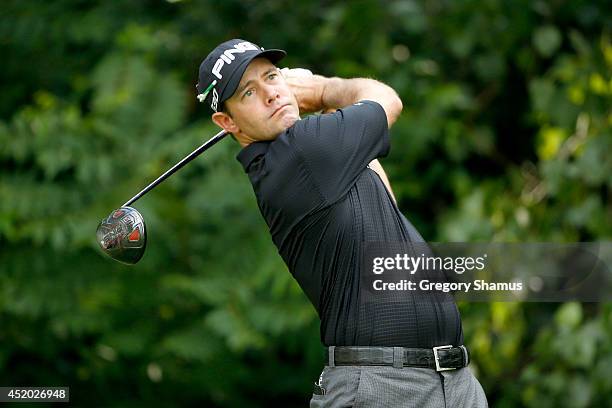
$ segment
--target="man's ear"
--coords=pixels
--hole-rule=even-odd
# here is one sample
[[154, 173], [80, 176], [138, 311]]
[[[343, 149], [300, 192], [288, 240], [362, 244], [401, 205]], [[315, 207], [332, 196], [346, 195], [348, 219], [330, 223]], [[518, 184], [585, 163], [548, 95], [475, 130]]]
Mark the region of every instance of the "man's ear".
[[239, 128], [228, 114], [224, 112], [217, 112], [212, 115], [212, 119], [214, 123], [228, 132], [233, 134], [239, 131]]

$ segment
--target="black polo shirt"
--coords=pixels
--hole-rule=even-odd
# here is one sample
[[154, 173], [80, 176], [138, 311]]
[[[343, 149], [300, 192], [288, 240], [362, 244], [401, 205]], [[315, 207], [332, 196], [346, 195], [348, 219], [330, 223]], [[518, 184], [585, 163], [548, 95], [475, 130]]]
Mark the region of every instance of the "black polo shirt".
[[363, 241], [423, 242], [422, 237], [399, 210], [378, 175], [367, 166], [375, 158], [387, 156], [390, 147], [386, 114], [377, 102], [363, 101], [329, 114], [312, 115], [298, 121], [272, 141], [253, 143], [241, 150], [237, 157], [247, 173], [252, 184], [260, 210], [269, 227], [272, 239], [288, 268], [316, 309], [321, 320], [321, 340], [326, 345], [347, 345], [425, 347], [449, 344], [463, 344], [460, 316], [454, 302], [442, 301], [435, 297], [414, 296], [407, 292], [399, 293], [392, 302], [382, 296], [379, 301], [364, 302], [359, 293]]

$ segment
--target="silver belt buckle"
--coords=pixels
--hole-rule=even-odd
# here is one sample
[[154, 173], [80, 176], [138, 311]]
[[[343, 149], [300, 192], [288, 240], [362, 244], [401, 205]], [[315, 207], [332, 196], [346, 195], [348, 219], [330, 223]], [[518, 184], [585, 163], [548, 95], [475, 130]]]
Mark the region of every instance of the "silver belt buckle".
[[457, 368], [453, 367], [441, 367], [439, 362], [439, 358], [438, 351], [441, 349], [449, 349], [453, 347], [452, 345], [443, 345], [445, 346], [441, 346], [433, 347], [433, 351], [435, 362], [436, 371], [440, 372], [441, 371], [455, 370]]

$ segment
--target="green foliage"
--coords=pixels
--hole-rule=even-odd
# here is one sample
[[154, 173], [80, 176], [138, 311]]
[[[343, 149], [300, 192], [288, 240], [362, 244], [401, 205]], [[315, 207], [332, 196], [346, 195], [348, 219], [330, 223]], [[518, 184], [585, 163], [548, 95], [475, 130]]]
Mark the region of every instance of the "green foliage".
[[[324, 75], [375, 77], [392, 85], [404, 100], [404, 112], [393, 128], [391, 156], [383, 161], [402, 210], [429, 241], [543, 241], [558, 242], [610, 240], [612, 228], [610, 193], [612, 186], [612, 45], [609, 7], [603, 1], [390, 1], [331, 2], [230, 1], [220, 2], [84, 2], [5, 1], [0, 7], [1, 92], [0, 101], [0, 383], [6, 385], [70, 385], [74, 405], [131, 406], [156, 405], [169, 406], [304, 406], [323, 362], [316, 314], [276, 253], [248, 181], [234, 157], [239, 148], [230, 139], [220, 143], [137, 203], [147, 222], [150, 246], [138, 267], [121, 266], [101, 256], [93, 235], [99, 220], [217, 131], [195, 102], [194, 84], [199, 60], [219, 42], [236, 36], [288, 51], [287, 66], [302, 66]], [[466, 341], [475, 356], [474, 368], [493, 406], [605, 407], [612, 397], [612, 310], [609, 304], [461, 303]]]

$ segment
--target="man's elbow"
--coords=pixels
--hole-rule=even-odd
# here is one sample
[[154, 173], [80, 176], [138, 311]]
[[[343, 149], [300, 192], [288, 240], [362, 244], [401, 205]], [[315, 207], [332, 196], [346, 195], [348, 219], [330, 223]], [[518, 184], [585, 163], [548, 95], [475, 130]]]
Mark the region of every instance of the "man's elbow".
[[388, 107], [387, 115], [388, 121], [389, 128], [397, 119], [401, 113], [403, 108], [403, 104], [399, 96], [394, 92], [392, 97], [389, 102]]
[[395, 104], [396, 117], [399, 117], [403, 109], [403, 104], [401, 99], [396, 93], [395, 97], [394, 106]]

